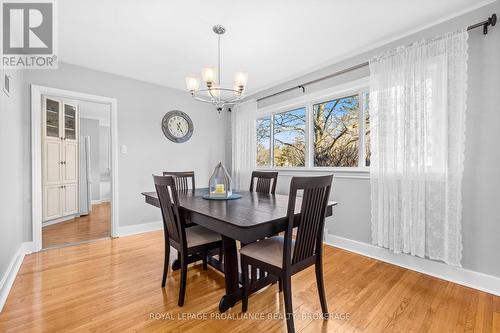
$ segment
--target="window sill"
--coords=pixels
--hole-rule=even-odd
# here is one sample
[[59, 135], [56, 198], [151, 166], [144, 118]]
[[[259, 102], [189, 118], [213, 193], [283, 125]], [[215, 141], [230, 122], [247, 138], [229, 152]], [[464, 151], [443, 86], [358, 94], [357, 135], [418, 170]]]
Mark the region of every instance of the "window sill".
[[333, 174], [335, 178], [360, 179], [370, 179], [370, 170], [368, 167], [364, 168], [332, 168], [322, 167], [312, 168], [298, 167], [294, 168], [286, 167], [280, 168], [279, 166], [274, 168], [257, 168], [258, 171], [274, 171], [279, 172], [279, 176], [305, 176], [318, 175]]

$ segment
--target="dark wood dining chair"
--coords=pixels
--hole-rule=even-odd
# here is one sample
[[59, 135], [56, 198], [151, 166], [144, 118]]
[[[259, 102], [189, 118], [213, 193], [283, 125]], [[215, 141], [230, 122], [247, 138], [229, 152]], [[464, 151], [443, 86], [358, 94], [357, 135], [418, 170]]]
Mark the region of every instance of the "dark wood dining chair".
[[[185, 193], [189, 191], [189, 183], [191, 183], [191, 191], [194, 193], [196, 189], [195, 186], [195, 176], [194, 171], [164, 171], [162, 176], [171, 176], [174, 178], [177, 190]], [[186, 225], [188, 227], [195, 225], [193, 222], [191, 222], [185, 215]]]
[[186, 228], [185, 221], [182, 214], [180, 214], [179, 196], [176, 187], [176, 182], [174, 176], [157, 176], [153, 175], [155, 186], [159, 201], [161, 210], [164, 230], [164, 241], [165, 249], [164, 266], [162, 282], [162, 288], [165, 287], [169, 263], [170, 245], [178, 251], [181, 265], [181, 278], [178, 305], [183, 307], [185, 295], [187, 274], [187, 266], [190, 260], [194, 256], [200, 256], [203, 261], [203, 268], [207, 269], [207, 253], [209, 250], [222, 248], [222, 241], [220, 235], [199, 225]]
[[196, 187], [195, 186], [195, 176], [194, 171], [188, 171], [174, 172], [164, 171], [162, 176], [173, 176], [175, 181], [176, 187], [178, 191], [188, 191], [189, 189], [189, 182], [191, 183], [191, 187], [192, 191], [195, 191]]
[[[254, 191], [260, 193], [266, 193], [275, 194], [276, 187], [278, 175], [278, 172], [258, 171], [253, 171], [251, 176], [250, 189], [249, 191], [252, 192]], [[254, 182], [256, 178], [256, 183], [254, 190]]]
[[[253, 192], [269, 194], [275, 194], [276, 187], [278, 175], [278, 172], [260, 171], [253, 171], [251, 177], [250, 187], [249, 192]], [[242, 243], [241, 242], [242, 246], [247, 245], [246, 243]], [[274, 236], [276, 235], [271, 235]]]
[[[324, 318], [328, 316], [327, 304], [325, 294], [322, 270], [322, 244], [326, 210], [328, 204], [333, 175], [317, 177], [293, 177], [291, 181], [287, 214], [287, 224], [284, 236], [276, 236], [264, 239], [240, 248], [241, 260], [243, 293], [242, 302], [242, 311], [246, 312], [248, 305], [248, 295], [250, 284], [254, 280], [256, 269], [260, 272], [264, 271], [278, 278], [282, 283], [288, 332], [294, 332], [294, 327], [291, 284], [291, 276], [310, 266], [315, 265], [316, 278], [322, 311]], [[297, 222], [295, 218], [295, 209], [298, 190], [303, 190], [302, 202], [300, 208], [300, 217]], [[295, 221], [297, 228], [296, 239], [291, 238]], [[249, 272], [252, 278], [250, 282]]]
[[[196, 189], [195, 184], [195, 176], [194, 171], [164, 171], [162, 176], [173, 176], [175, 181], [177, 190], [183, 192], [189, 191], [189, 183], [191, 183], [191, 189], [194, 194]], [[186, 227], [190, 227], [196, 225], [196, 224], [189, 220], [189, 217], [185, 216]], [[218, 255], [219, 261], [223, 261], [223, 252], [221, 247]], [[178, 259], [180, 262], [180, 254], [178, 254]], [[172, 266], [177, 269], [177, 266]]]

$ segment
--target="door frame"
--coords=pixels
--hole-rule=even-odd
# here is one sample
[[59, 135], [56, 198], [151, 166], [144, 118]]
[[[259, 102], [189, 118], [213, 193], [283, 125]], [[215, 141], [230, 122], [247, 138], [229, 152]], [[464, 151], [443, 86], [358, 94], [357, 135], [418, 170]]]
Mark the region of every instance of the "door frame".
[[118, 144], [117, 121], [117, 99], [67, 90], [31, 84], [31, 129], [32, 171], [32, 225], [33, 251], [40, 251], [42, 248], [42, 143], [42, 96], [47, 95], [55, 97], [105, 104], [110, 106], [111, 119], [110, 128], [111, 132], [110, 136], [111, 146], [111, 197], [112, 208], [111, 219], [111, 237], [118, 237], [119, 206], [118, 201]]

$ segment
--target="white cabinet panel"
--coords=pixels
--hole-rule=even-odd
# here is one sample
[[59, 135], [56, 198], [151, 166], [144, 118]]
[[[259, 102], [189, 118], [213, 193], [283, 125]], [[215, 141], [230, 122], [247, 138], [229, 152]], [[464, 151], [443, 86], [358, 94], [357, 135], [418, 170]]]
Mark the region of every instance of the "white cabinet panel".
[[79, 201], [78, 184], [66, 184], [68, 185], [64, 185], [64, 202], [63, 215], [67, 215], [74, 214], [78, 213], [79, 209]]
[[61, 141], [58, 139], [53, 140], [45, 139], [43, 145], [43, 150], [44, 154], [43, 159], [43, 185], [51, 185], [60, 184], [62, 180], [62, 166], [61, 162], [63, 161], [62, 156]]
[[43, 203], [43, 221], [53, 220], [58, 218], [79, 213], [79, 166], [78, 162], [79, 154], [79, 139], [78, 134], [79, 130], [78, 105], [69, 104], [64, 101], [48, 97], [44, 97], [42, 102], [43, 107], [42, 118], [43, 122], [42, 135], [43, 142], [42, 147], [43, 158], [42, 167]]
[[77, 109], [77, 105], [73, 105], [64, 103], [64, 111], [63, 115], [64, 121], [63, 123], [64, 135], [65, 140], [69, 141], [74, 142], [78, 141], [78, 122]]
[[44, 197], [43, 208], [43, 219], [44, 221], [61, 217], [63, 213], [62, 200], [63, 199], [62, 192], [63, 189], [61, 185], [55, 185], [53, 186], [44, 186], [44, 192], [43, 199]]
[[63, 183], [73, 183], [78, 182], [79, 171], [78, 170], [79, 165], [78, 164], [78, 144], [76, 143], [66, 141], [63, 143], [64, 157], [64, 162], [63, 166], [64, 172], [63, 171], [64, 178]]
[[61, 112], [60, 110], [61, 102], [55, 99], [48, 98], [44, 98], [43, 125], [43, 133], [44, 137], [49, 138], [59, 138], [62, 136], [61, 131]]

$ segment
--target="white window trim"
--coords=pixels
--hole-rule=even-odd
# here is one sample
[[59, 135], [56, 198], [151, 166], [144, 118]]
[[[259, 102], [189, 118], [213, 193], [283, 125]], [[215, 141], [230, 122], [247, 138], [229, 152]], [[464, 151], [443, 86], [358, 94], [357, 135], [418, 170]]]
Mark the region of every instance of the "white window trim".
[[[302, 108], [306, 108], [306, 127], [305, 131], [306, 143], [305, 167], [257, 167], [257, 170], [266, 171], [278, 171], [284, 175], [295, 175], [317, 173], [315, 174], [333, 173], [336, 178], [357, 178], [364, 179], [369, 178], [370, 168], [365, 166], [357, 167], [313, 167], [313, 131], [311, 130], [313, 105], [319, 103], [344, 97], [358, 94], [361, 112], [359, 112], [360, 132], [364, 133], [365, 102], [362, 95], [362, 91], [369, 89], [369, 78], [365, 77], [326, 89], [305, 95], [258, 109], [256, 114], [257, 119], [275, 114]], [[273, 122], [271, 118], [271, 131], [270, 154], [271, 164], [274, 160], [273, 139]], [[363, 162], [365, 153], [364, 136], [360, 145], [359, 160]]]

